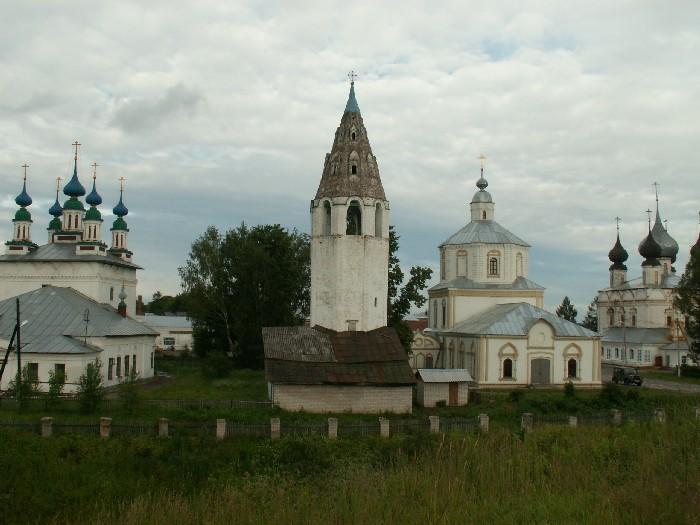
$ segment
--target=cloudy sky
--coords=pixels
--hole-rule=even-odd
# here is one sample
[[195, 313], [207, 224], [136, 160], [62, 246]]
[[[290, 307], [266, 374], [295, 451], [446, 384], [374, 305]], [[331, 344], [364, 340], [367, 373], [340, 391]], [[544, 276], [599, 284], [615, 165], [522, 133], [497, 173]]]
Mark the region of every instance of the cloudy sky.
[[681, 247], [677, 268], [684, 268], [689, 247], [698, 236], [700, 141], [700, 5], [697, 1], [477, 2], [197, 1], [3, 1], [0, 5], [0, 156], [0, 207], [3, 238], [11, 236], [10, 220], [21, 181], [21, 164], [28, 162], [35, 238], [43, 242], [56, 177], [71, 175], [71, 142], [83, 143], [79, 169], [87, 187], [91, 163], [98, 162], [98, 186], [108, 210], [117, 202], [119, 177], [125, 177], [130, 241], [135, 261], [142, 265], [140, 294], [179, 292], [178, 266], [184, 263], [192, 240], [211, 224], [224, 228], [240, 224], [275, 223], [309, 232], [308, 202], [315, 194], [323, 164], [347, 98], [347, 71], [358, 71], [357, 95], [401, 241], [402, 263], [437, 266], [437, 245], [467, 222], [468, 206], [478, 174], [478, 154], [488, 155], [486, 174], [496, 205], [496, 220], [532, 244], [530, 277], [546, 287], [545, 305], [553, 309], [567, 293], [582, 310], [608, 279], [607, 253], [614, 241], [616, 214], [622, 218], [622, 241], [630, 253], [631, 276], [641, 272], [636, 247], [646, 229], [646, 209], [654, 206], [653, 181], [660, 182], [661, 212]]

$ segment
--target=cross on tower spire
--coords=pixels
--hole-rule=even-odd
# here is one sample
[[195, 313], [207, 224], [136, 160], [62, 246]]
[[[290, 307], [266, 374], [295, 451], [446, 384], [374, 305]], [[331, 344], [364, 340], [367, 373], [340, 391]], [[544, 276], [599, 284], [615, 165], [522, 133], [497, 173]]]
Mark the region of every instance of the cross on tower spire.
[[76, 140], [72, 145], [74, 146], [75, 150], [74, 157], [76, 161], [77, 159], [78, 153], [78, 149], [81, 144]]
[[653, 186], [654, 186], [655, 192], [656, 208], [658, 212], [659, 197], [658, 194], [658, 189], [660, 185], [659, 183], [655, 181], [652, 185]]
[[125, 176], [124, 178], [123, 176], [119, 178], [120, 184], [120, 192], [123, 192], [124, 186]]
[[351, 70], [347, 75], [347, 76], [351, 83], [351, 85], [355, 83], [354, 82], [358, 75], [357, 74], [354, 70]]
[[96, 170], [99, 165], [95, 162], [91, 165], [93, 168], [93, 180], [97, 179], [96, 178]]
[[616, 227], [618, 234], [619, 234], [621, 218], [618, 216], [616, 216], [615, 219], [616, 223]]
[[29, 166], [26, 162], [21, 166], [24, 170], [24, 173], [23, 178], [25, 182], [27, 178], [27, 170]]
[[648, 216], [648, 225], [650, 231], [651, 229], [651, 218], [652, 210], [648, 209], [647, 208], [646, 212]]
[[57, 183], [56, 185], [56, 189], [57, 195], [60, 188], [60, 181], [62, 180], [62, 176], [61, 178], [60, 176], [56, 178]]
[[489, 157], [486, 157], [482, 152], [477, 159], [481, 161], [480, 162], [481, 173], [483, 177], [484, 164], [484, 161]]

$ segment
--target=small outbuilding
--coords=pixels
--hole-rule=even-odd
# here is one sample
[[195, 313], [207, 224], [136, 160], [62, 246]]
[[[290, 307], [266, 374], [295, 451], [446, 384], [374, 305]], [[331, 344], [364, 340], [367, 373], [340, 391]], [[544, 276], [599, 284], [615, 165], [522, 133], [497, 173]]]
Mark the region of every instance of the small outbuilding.
[[338, 332], [320, 327], [297, 326], [293, 327], [270, 327], [262, 329], [265, 357], [265, 372], [270, 398], [276, 405], [285, 410], [324, 413], [352, 412], [357, 413], [411, 413], [415, 379], [404, 350], [394, 329], [389, 327], [383, 327], [366, 332], [360, 331], [350, 331]]
[[448, 406], [462, 406], [468, 404], [469, 390], [469, 383], [473, 383], [473, 379], [467, 369], [424, 369], [417, 369], [416, 376], [418, 381], [416, 391], [418, 404], [427, 407], [434, 407], [437, 403], [442, 401]]

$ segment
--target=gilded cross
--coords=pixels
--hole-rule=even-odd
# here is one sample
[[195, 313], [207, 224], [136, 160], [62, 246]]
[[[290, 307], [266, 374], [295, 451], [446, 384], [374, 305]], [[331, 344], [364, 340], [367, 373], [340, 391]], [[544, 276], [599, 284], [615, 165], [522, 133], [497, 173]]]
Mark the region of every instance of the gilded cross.
[[124, 181], [126, 180], [123, 176], [119, 178], [120, 184], [120, 191], [122, 191], [123, 193], [124, 185]]
[[56, 185], [56, 189], [57, 197], [60, 187], [60, 183], [62, 179], [60, 176], [56, 178], [57, 183]]
[[650, 230], [651, 218], [652, 210], [648, 209], [647, 208], [646, 212], [648, 216], [648, 222], [649, 228]]
[[483, 172], [484, 165], [484, 161], [489, 157], [486, 157], [483, 153], [476, 159], [480, 160], [481, 169]]
[[79, 145], [80, 146], [82, 145], [76, 140], [72, 145], [74, 146], [75, 150], [75, 158], [77, 159]]
[[616, 216], [615, 219], [616, 223], [616, 227], [619, 234], [619, 228], [621, 220], [622, 219], [618, 216]]
[[658, 187], [661, 185], [657, 182], [655, 182], [651, 185], [655, 187], [655, 194], [657, 204], [658, 202]]
[[351, 70], [348, 74], [347, 76], [351, 83], [352, 84], [354, 84], [354, 82], [357, 77], [358, 76], [354, 70]]
[[24, 179], [26, 182], [27, 176], [27, 170], [29, 166], [26, 162], [21, 166], [24, 170]]
[[93, 180], [97, 179], [96, 178], [96, 170], [99, 165], [96, 162], [91, 165], [92, 166], [94, 171], [93, 172]]

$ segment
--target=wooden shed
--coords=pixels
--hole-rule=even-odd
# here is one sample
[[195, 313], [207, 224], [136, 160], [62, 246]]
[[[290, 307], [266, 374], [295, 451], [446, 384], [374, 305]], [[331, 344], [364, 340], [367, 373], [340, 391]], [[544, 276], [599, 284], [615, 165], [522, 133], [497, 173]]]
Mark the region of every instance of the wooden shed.
[[469, 390], [469, 383], [473, 382], [471, 375], [467, 369], [424, 369], [418, 369], [416, 373], [417, 383], [416, 391], [418, 404], [427, 407], [434, 407], [439, 402], [443, 401], [448, 406], [462, 406], [468, 404]]

